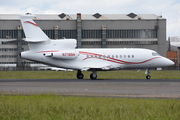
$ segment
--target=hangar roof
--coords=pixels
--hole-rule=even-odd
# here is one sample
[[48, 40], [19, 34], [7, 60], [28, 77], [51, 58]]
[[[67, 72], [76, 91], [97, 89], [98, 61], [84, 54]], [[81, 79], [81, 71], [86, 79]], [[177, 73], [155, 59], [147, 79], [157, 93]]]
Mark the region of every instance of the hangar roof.
[[[128, 14], [101, 14], [97, 13], [95, 14], [81, 14], [81, 20], [139, 20], [143, 19], [145, 20], [162, 19], [166, 19], [161, 16], [160, 16], [153, 14], [136, 14], [132, 13]], [[36, 14], [36, 19], [39, 20], [76, 20], [77, 18], [77, 14], [68, 14], [63, 13], [59, 14]], [[0, 14], [0, 20], [19, 20], [19, 15], [17, 14]]]

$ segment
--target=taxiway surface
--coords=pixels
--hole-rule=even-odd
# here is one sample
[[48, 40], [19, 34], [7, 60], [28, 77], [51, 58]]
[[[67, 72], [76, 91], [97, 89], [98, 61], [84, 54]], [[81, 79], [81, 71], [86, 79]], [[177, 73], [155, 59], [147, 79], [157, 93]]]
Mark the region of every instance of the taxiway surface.
[[52, 92], [57, 94], [68, 95], [72, 95], [93, 96], [103, 96], [124, 97], [143, 97], [174, 98], [180, 98], [180, 80], [164, 79], [161, 80], [157, 79], [148, 80], [130, 79], [117, 79], [99, 80], [95, 80], [81, 79], [83, 80], [75, 79], [0, 79], [0, 91], [4, 93], [17, 93], [21, 94], [38, 93], [50, 93]]

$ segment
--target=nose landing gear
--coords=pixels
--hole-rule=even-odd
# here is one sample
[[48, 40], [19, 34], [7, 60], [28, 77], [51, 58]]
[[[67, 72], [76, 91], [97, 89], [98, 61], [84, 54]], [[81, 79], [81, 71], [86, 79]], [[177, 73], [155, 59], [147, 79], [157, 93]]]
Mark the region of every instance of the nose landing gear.
[[148, 75], [147, 74], [146, 79], [150, 80], [148, 79], [151, 79], [151, 77], [152, 76]]
[[146, 79], [150, 80], [151, 78], [150, 74], [149, 76], [150, 72], [150, 69], [147, 69], [145, 73], [146, 75], [147, 73]]

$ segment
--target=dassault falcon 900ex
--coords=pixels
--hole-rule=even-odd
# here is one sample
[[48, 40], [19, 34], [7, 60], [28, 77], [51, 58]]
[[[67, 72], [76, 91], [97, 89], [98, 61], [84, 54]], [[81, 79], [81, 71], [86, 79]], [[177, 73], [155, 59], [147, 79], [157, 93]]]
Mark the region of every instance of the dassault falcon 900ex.
[[97, 71], [117, 70], [120, 69], [147, 69], [146, 71], [147, 75], [146, 78], [149, 79], [151, 78], [150, 73], [150, 68], [159, 68], [174, 65], [174, 62], [166, 58], [161, 56], [156, 52], [152, 50], [147, 49], [127, 48], [118, 48], [114, 49], [110, 48], [88, 49], [76, 49], [76, 45], [77, 43], [76, 39], [70, 39], [52, 40], [48, 37], [32, 19], [32, 18], [36, 17], [35, 15], [28, 14], [24, 15], [20, 15], [20, 18], [26, 38], [25, 39], [28, 43], [29, 51], [21, 52], [20, 56], [25, 59], [31, 60], [37, 62], [57, 67], [68, 69], [72, 69], [77, 70], [77, 78], [82, 80], [84, 76], [81, 71], [86, 70], [92, 71], [92, 74], [90, 76], [91, 79], [97, 79]]

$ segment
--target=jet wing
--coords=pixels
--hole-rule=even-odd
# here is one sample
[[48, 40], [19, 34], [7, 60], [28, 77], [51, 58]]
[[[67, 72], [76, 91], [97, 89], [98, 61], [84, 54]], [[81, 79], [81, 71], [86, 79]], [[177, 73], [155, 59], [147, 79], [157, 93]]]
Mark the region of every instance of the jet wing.
[[85, 67], [82, 69], [80, 70], [85, 71], [86, 71], [94, 69], [101, 71], [112, 70], [116, 70], [121, 68], [119, 67], [115, 67], [112, 65], [109, 65], [105, 66], [98, 66], [94, 67], [96, 66], [92, 67], [94, 66], [89, 67]]
[[109, 66], [102, 67], [102, 70], [109, 70], [114, 69], [116, 68], [111, 65], [107, 65]]

